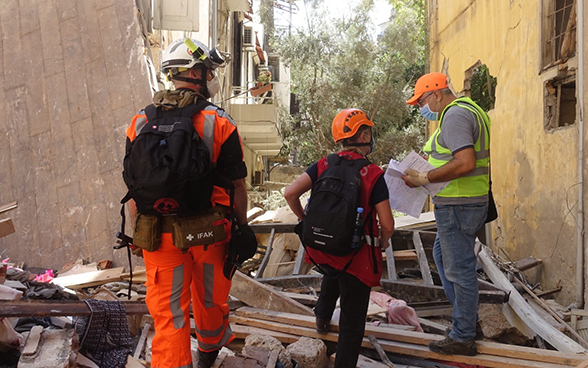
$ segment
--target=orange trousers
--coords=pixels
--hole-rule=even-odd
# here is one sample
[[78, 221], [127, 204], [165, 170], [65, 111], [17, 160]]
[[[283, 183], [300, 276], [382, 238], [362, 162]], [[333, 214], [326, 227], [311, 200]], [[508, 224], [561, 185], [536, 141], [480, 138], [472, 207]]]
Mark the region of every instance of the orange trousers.
[[152, 343], [152, 353], [151, 368], [192, 368], [190, 336], [190, 322], [189, 307], [192, 302], [199, 349], [206, 352], [220, 349], [235, 338], [228, 323], [229, 309], [227, 300], [232, 282], [223, 276], [223, 266], [226, 255], [227, 244], [216, 246], [209, 246], [205, 251], [203, 246], [193, 246], [185, 253], [174, 247], [171, 233], [163, 233], [161, 245], [156, 252], [143, 252], [147, 276], [147, 290], [146, 303], [150, 313], [154, 320], [155, 333]]

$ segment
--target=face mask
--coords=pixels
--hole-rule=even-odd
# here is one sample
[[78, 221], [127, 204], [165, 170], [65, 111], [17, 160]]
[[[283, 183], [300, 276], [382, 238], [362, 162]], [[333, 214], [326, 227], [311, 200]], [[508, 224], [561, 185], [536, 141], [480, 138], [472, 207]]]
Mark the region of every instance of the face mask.
[[206, 83], [208, 93], [209, 93], [210, 98], [214, 97], [214, 95], [216, 95], [220, 89], [220, 84], [219, 80], [217, 76], [214, 77], [214, 78]]
[[432, 112], [429, 107], [428, 103], [419, 109], [422, 116], [427, 119], [431, 121], [437, 121], [438, 119], [438, 113], [436, 112]]

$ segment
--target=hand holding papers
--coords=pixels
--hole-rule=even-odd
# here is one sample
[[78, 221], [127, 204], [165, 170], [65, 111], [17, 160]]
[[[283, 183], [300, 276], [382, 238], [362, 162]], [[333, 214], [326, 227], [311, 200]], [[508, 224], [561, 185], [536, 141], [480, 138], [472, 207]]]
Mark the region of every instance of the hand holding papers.
[[449, 182], [437, 183], [431, 183], [415, 188], [409, 188], [401, 177], [409, 169], [418, 172], [426, 172], [435, 168], [419, 155], [412, 151], [403, 161], [399, 163], [395, 160], [391, 160], [385, 173], [384, 177], [388, 187], [390, 195], [390, 204], [393, 209], [407, 214], [418, 219], [428, 195], [434, 196], [449, 184]]

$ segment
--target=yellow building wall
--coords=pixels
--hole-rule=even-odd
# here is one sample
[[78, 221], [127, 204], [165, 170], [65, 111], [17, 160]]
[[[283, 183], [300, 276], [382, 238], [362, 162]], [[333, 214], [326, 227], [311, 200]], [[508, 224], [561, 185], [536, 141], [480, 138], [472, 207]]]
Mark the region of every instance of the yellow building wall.
[[539, 73], [540, 31], [540, 1], [525, 0], [511, 1], [481, 0], [430, 0], [429, 5], [430, 27], [430, 71], [443, 71], [443, 64], [454, 88], [458, 93], [464, 89], [464, 72], [479, 60], [489, 68], [490, 74], [497, 78], [495, 108], [489, 112], [492, 121], [491, 134], [491, 161], [493, 192], [498, 206], [499, 218], [493, 224], [493, 246], [495, 251], [504, 256], [500, 248], [513, 260], [533, 256], [544, 260], [543, 265], [528, 273], [532, 282], [540, 282], [544, 291], [560, 285], [564, 287], [557, 297], [558, 302], [566, 305], [574, 300], [575, 291], [576, 243], [576, 229], [575, 225], [578, 172], [578, 123], [549, 133], [544, 128], [543, 85], [551, 73]]

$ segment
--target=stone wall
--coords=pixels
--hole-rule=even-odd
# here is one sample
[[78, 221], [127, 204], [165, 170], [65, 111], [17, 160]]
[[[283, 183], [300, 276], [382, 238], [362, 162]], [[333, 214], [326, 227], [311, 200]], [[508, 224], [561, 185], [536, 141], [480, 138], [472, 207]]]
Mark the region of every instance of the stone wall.
[[121, 176], [126, 127], [134, 114], [148, 103], [151, 97], [144, 56], [144, 45], [134, 0], [4, 0], [0, 9], [0, 51], [2, 55], [0, 62], [0, 205], [18, 200], [18, 208], [0, 216], [13, 218], [17, 232], [0, 240], [0, 253], [2, 258], [10, 257], [13, 261], [25, 261], [28, 265], [56, 268], [82, 257], [93, 260], [112, 259], [120, 265], [127, 252], [112, 250], [116, 231], [120, 227], [119, 202], [126, 191]]

